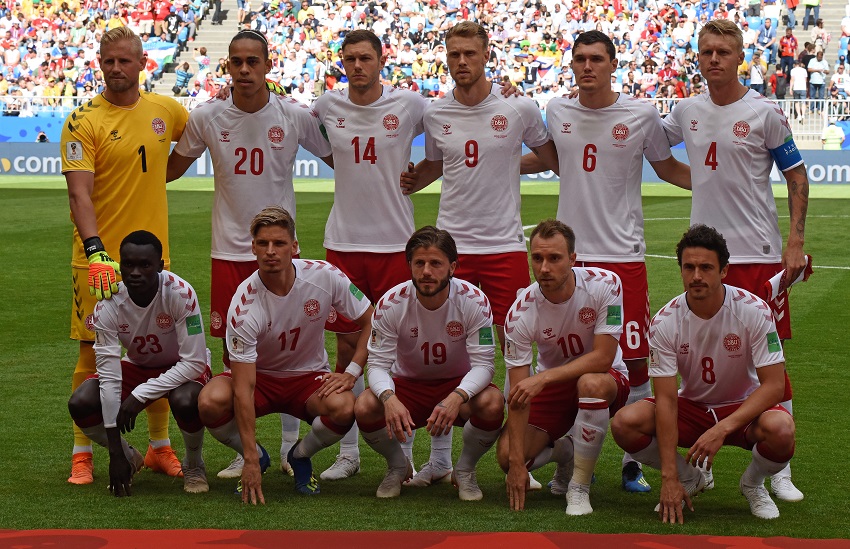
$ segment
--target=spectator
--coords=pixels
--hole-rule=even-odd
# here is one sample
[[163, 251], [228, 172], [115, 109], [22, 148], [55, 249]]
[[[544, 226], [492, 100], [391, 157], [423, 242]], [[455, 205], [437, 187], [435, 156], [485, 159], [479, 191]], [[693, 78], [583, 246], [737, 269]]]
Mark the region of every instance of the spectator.
[[172, 89], [174, 95], [176, 96], [183, 95], [186, 87], [187, 87], [193, 74], [190, 70], [190, 66], [188, 62], [184, 62], [180, 67], [175, 70], [176, 78], [176, 82]]

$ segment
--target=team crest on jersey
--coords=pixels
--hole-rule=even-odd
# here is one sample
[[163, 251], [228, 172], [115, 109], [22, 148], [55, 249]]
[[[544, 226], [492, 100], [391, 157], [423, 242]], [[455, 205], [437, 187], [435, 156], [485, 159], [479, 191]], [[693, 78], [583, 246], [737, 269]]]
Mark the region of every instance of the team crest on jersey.
[[679, 353], [679, 354], [684, 355], [688, 355], [689, 351], [689, 343], [684, 343], [680, 346]]
[[169, 315], [165, 313], [160, 313], [156, 318], [156, 323], [159, 328], [163, 330], [169, 330], [173, 325], [173, 318]]
[[393, 114], [389, 114], [383, 117], [383, 124], [384, 128], [388, 131], [394, 131], [398, 129], [400, 123], [399, 118]]
[[508, 119], [503, 115], [495, 115], [491, 120], [491, 126], [493, 130], [499, 132], [503, 132], [507, 130], [508, 126]]
[[336, 309], [332, 306], [331, 306], [327, 321], [328, 323], [332, 324], [336, 322], [338, 317]]
[[693, 131], [698, 131], [698, 121], [696, 120], [691, 120], [690, 123], [690, 130]]
[[338, 117], [337, 120], [336, 127], [339, 128], [345, 128], [345, 118], [343, 117]]
[[166, 130], [166, 124], [161, 118], [157, 117], [152, 121], [151, 126], [153, 130], [157, 135], [161, 136], [165, 134]]
[[629, 128], [625, 124], [619, 123], [613, 127], [612, 132], [612, 136], [616, 141], [622, 141], [628, 138], [629, 134]]
[[723, 342], [724, 347], [727, 351], [732, 352], [736, 352], [740, 350], [742, 342], [741, 338], [737, 334], [732, 333], [725, 335]]
[[460, 322], [456, 321], [450, 321], [446, 326], [446, 332], [450, 337], [454, 338], [462, 336], [464, 333], [464, 327]]
[[94, 331], [94, 314], [89, 314], [85, 319], [85, 321], [84, 321], [86, 329], [90, 331]]
[[220, 142], [224, 142], [229, 143], [230, 141], [230, 131], [226, 130], [221, 130], [220, 133]]
[[745, 121], [738, 121], [733, 125], [732, 130], [734, 135], [739, 138], [745, 138], [750, 132], [750, 125]]
[[269, 141], [275, 144], [278, 144], [282, 142], [284, 138], [284, 130], [279, 126], [272, 126], [268, 131], [268, 137]]
[[318, 301], [314, 299], [311, 299], [304, 303], [304, 313], [309, 317], [313, 317], [317, 316], [320, 312], [320, 305]]
[[214, 310], [211, 314], [211, 327], [216, 330], [221, 329], [223, 322], [222, 317], [220, 313]]
[[584, 324], [594, 324], [596, 321], [596, 312], [593, 308], [589, 307], [584, 307], [580, 309], [578, 314], [580, 322]]
[[568, 122], [564, 122], [563, 124], [562, 122], [562, 128], [561, 133], [565, 133], [567, 134], [571, 133], [571, 127], [572, 123]]
[[452, 133], [451, 128], [451, 124], [443, 124], [442, 127], [443, 132], [442, 135], [451, 135]]

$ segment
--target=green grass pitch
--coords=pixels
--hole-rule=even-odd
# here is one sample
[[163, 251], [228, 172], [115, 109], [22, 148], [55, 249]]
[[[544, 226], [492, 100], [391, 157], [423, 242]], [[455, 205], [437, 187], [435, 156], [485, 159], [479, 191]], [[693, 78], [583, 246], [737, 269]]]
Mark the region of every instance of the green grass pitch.
[[[145, 470], [136, 477], [133, 497], [117, 500], [107, 493], [107, 454], [95, 448], [95, 484], [83, 487], [66, 484], [70, 464], [71, 426], [66, 405], [78, 346], [68, 339], [70, 292], [69, 268], [71, 233], [67, 197], [61, 177], [0, 179], [2, 286], [5, 296], [0, 305], [0, 372], [0, 428], [3, 434], [0, 467], [0, 528], [118, 528], [141, 529], [204, 528], [261, 529], [523, 531], [636, 532], [850, 539], [850, 515], [847, 511], [848, 400], [845, 379], [850, 261], [845, 241], [850, 213], [850, 192], [833, 186], [812, 189], [805, 251], [813, 255], [816, 268], [812, 279], [792, 292], [794, 338], [785, 348], [795, 392], [794, 407], [798, 429], [797, 454], [793, 462], [794, 480], [807, 496], [801, 503], [778, 502], [782, 517], [771, 522], [754, 519], [736, 486], [750, 454], [735, 448], [723, 448], [715, 465], [716, 488], [696, 498], [696, 513], [687, 513], [685, 526], [661, 525], [653, 513], [661, 480], [655, 471], [646, 473], [654, 491], [646, 495], [625, 494], [620, 488], [620, 453], [609, 437], [596, 471], [598, 480], [592, 490], [593, 515], [567, 518], [564, 499], [544, 491], [530, 494], [526, 512], [509, 512], [502, 475], [491, 451], [479, 463], [479, 481], [486, 497], [479, 503], [460, 503], [452, 487], [442, 485], [420, 490], [404, 489], [400, 500], [378, 501], [373, 494], [384, 473], [384, 461], [361, 441], [362, 473], [343, 482], [322, 482], [322, 495], [308, 499], [295, 495], [291, 479], [278, 471], [279, 420], [271, 416], [258, 421], [258, 436], [273, 456], [273, 467], [263, 479], [267, 506], [241, 506], [233, 492], [234, 482], [217, 479], [214, 474], [229, 462], [233, 453], [207, 436], [205, 450], [211, 492], [193, 496], [183, 493], [181, 482]], [[172, 269], [195, 285], [208, 317], [211, 180], [184, 180], [169, 187]], [[644, 191], [649, 280], [653, 312], [682, 289], [673, 255], [674, 245], [688, 224], [690, 197], [675, 189], [652, 185]], [[299, 234], [304, 257], [325, 257], [321, 246], [324, 224], [333, 200], [331, 183], [299, 182], [297, 186]], [[556, 213], [555, 183], [523, 184], [523, 220], [527, 226]], [[435, 222], [438, 194], [430, 192], [415, 196], [417, 226]], [[317, 473], [332, 463], [336, 452], [328, 448], [313, 459]], [[415, 448], [417, 466], [427, 459], [428, 437], [420, 433]], [[146, 426], [143, 419], [128, 439], [140, 448], [145, 448]], [[787, 208], [783, 197], [777, 196], [783, 234], [787, 234]], [[182, 440], [172, 420], [171, 437], [178, 454], [182, 455]], [[552, 474], [552, 465], [535, 473], [544, 484]], [[220, 356], [220, 342], [208, 341], [214, 357]], [[455, 431], [455, 458], [462, 437]], [[498, 383], [505, 370], [498, 360]], [[214, 360], [214, 373], [222, 369]]]

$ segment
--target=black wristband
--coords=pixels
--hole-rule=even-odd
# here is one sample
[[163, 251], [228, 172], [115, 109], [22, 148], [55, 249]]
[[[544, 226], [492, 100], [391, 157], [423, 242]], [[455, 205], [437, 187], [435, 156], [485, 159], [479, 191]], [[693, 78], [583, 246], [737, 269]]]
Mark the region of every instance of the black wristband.
[[84, 252], [86, 257], [90, 257], [94, 253], [105, 251], [105, 248], [101, 240], [97, 235], [92, 237], [88, 238], [83, 242]]
[[470, 398], [465, 392], [458, 388], [457, 388], [453, 390], [454, 393], [461, 397], [464, 403], [468, 402]]

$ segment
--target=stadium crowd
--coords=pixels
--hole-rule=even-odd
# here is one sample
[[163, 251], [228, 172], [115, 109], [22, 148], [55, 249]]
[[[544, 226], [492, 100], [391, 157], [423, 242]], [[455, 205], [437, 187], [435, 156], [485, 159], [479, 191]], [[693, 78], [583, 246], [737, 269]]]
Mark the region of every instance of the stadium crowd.
[[[573, 41], [580, 32], [595, 29], [608, 34], [616, 44], [619, 67], [611, 82], [615, 90], [655, 100], [662, 115], [668, 113], [676, 99], [706, 92], [696, 56], [696, 34], [710, 18], [733, 20], [743, 31], [746, 59], [739, 69], [742, 82], [767, 96], [778, 98], [845, 99], [850, 88], [845, 58], [850, 19], [843, 21], [839, 57], [834, 65], [816, 57], [832, 39], [815, 13], [796, 19], [794, 10], [776, 1], [736, 2], [661, 0], [592, 0], [582, 1], [488, 0], [479, 2], [454, 0], [397, 0], [364, 2], [292, 0], [240, 0], [237, 13], [228, 14], [228, 24], [259, 30], [268, 36], [273, 66], [269, 76], [295, 98], [308, 104], [325, 90], [348, 84], [338, 52], [347, 31], [368, 27], [381, 38], [387, 60], [384, 77], [391, 85], [416, 90], [429, 97], [441, 97], [454, 86], [446, 66], [444, 35], [458, 21], [469, 19], [483, 23], [490, 31], [493, 46], [488, 66], [490, 78], [512, 81], [545, 108], [550, 99], [573, 90], [576, 82], [569, 66]], [[0, 0], [0, 92], [7, 115], [30, 116], [39, 111], [70, 108], [104, 89], [96, 51], [103, 31], [125, 25], [141, 36], [147, 50], [173, 43], [180, 52], [197, 45], [193, 38], [204, 21], [222, 24], [221, 12], [204, 0], [68, 0]], [[213, 63], [203, 47], [193, 49], [191, 61], [183, 59], [174, 67], [178, 79], [171, 92], [204, 99], [229, 82], [223, 58]], [[152, 55], [139, 83], [149, 90], [164, 68]], [[848, 109], [842, 104], [834, 108], [842, 119]]]

